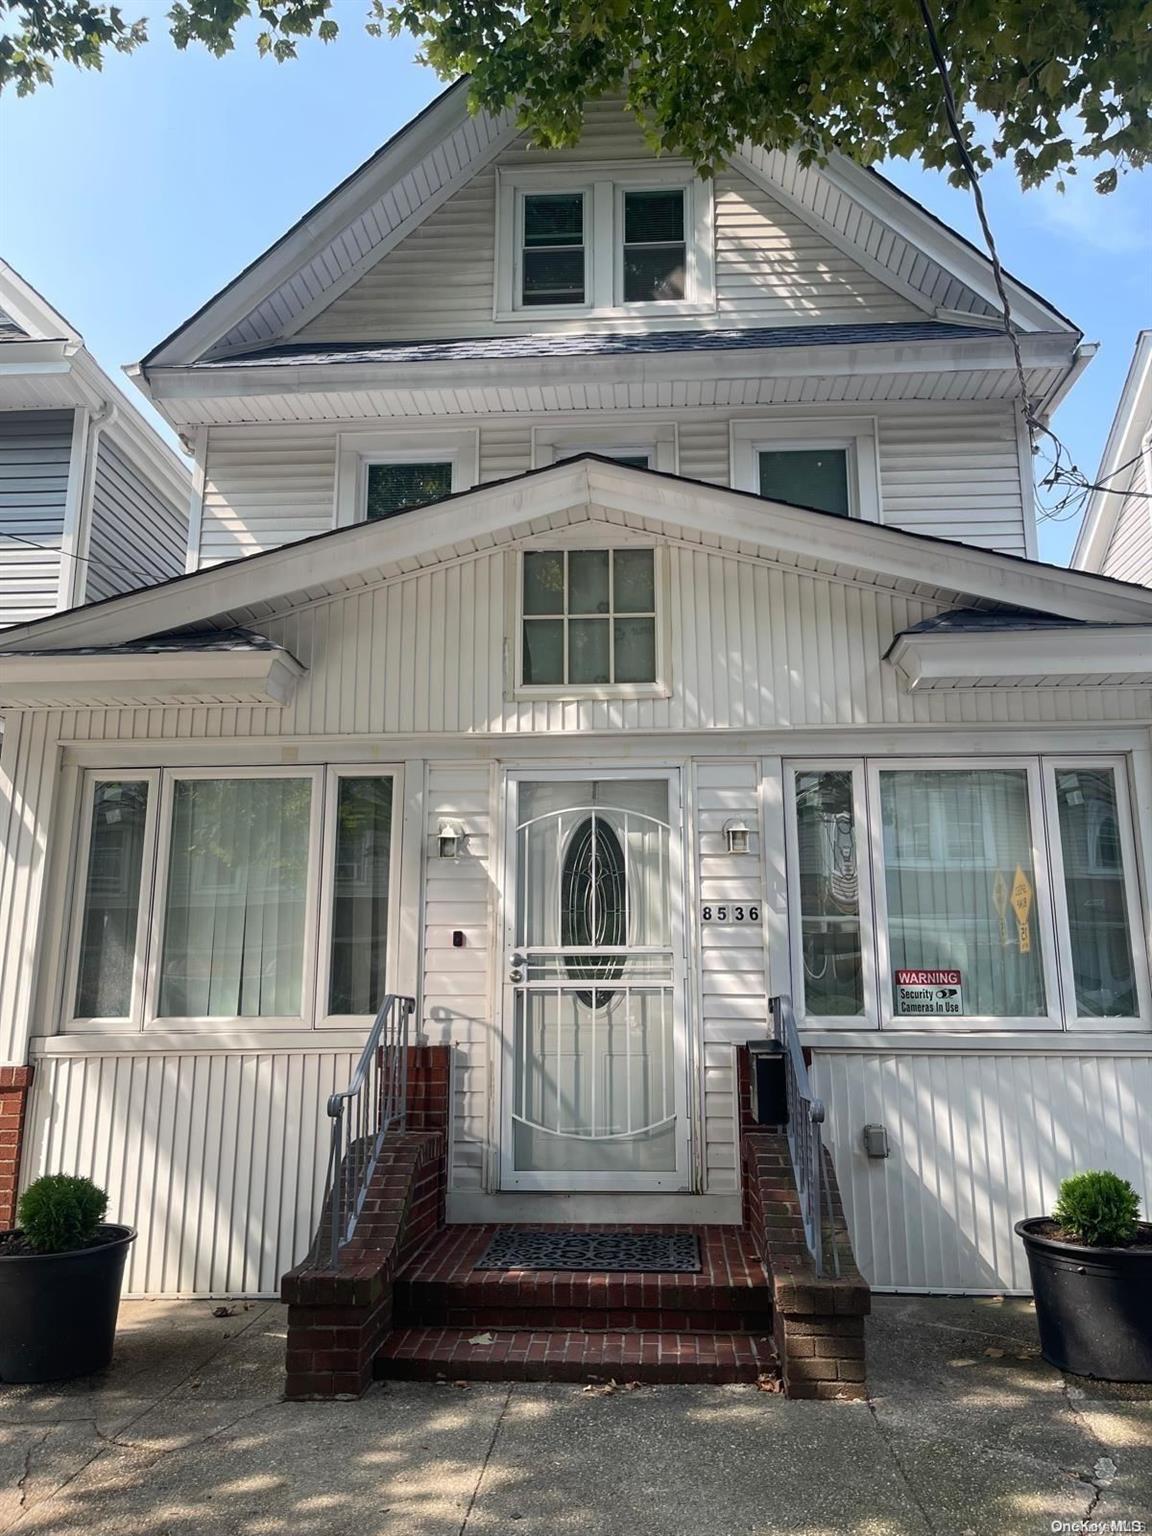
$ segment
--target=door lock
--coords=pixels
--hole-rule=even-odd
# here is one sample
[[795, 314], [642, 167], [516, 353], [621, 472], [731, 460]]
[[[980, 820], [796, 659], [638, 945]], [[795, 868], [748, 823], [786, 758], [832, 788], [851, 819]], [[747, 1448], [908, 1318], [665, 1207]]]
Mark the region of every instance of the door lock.
[[523, 968], [525, 964], [524, 956], [513, 954], [510, 958], [509, 980], [514, 983], [519, 982], [523, 980]]

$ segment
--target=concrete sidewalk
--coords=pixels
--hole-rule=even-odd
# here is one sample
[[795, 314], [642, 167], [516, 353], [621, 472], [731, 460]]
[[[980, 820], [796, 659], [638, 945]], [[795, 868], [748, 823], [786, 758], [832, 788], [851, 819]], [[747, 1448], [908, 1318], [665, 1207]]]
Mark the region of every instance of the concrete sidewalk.
[[53, 1388], [0, 1387], [0, 1530], [71, 1536], [440, 1536], [768, 1536], [1039, 1536], [1057, 1521], [1143, 1520], [1152, 1534], [1152, 1390], [1065, 1380], [1038, 1358], [1031, 1308], [1021, 1303], [878, 1297], [869, 1333], [871, 1404], [792, 1403], [749, 1387], [649, 1387], [589, 1392], [573, 1386], [381, 1386], [357, 1403], [292, 1405], [279, 1401], [285, 1323], [279, 1306], [255, 1303], [215, 1319], [211, 1303], [128, 1303], [123, 1309], [116, 1364], [106, 1377]]

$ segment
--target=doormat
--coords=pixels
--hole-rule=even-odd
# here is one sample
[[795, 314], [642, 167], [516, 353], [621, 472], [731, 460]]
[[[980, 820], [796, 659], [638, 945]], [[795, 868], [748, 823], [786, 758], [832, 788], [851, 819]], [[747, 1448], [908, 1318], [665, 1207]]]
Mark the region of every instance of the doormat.
[[695, 1273], [701, 1270], [698, 1235], [691, 1233], [639, 1233], [553, 1229], [505, 1229], [497, 1232], [474, 1267], [483, 1270], [524, 1270]]

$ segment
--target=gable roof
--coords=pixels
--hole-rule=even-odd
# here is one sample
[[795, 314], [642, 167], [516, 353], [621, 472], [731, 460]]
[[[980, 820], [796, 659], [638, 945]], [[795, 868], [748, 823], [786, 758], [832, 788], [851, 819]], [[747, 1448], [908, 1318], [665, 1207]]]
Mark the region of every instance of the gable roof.
[[[243, 353], [288, 340], [304, 323], [348, 288], [521, 133], [513, 113], [468, 112], [468, 78], [456, 81], [231, 282], [146, 356], [139, 367], [145, 376], [155, 367], [186, 367], [207, 356]], [[824, 166], [802, 167], [794, 153], [768, 152], [746, 143], [732, 157], [732, 163], [931, 317], [939, 310], [995, 318], [1000, 312], [989, 259], [876, 172], [866, 172], [834, 154]], [[1025, 285], [1010, 277], [1006, 280], [1017, 324], [1023, 331], [1055, 330], [1079, 336], [1076, 326]]]
[[1133, 354], [1093, 484], [1111, 487], [1093, 492], [1088, 502], [1071, 561], [1073, 568], [1100, 572], [1107, 557], [1110, 544], [1124, 506], [1133, 471], [1123, 472], [1141, 452], [1143, 440], [1152, 428], [1152, 328], [1138, 332]]
[[344, 527], [13, 628], [0, 634], [0, 655], [27, 650], [56, 651], [116, 645], [186, 629], [250, 629], [282, 607], [354, 589], [449, 558], [457, 558], [545, 530], [549, 518], [595, 507], [625, 527], [653, 533], [685, 531], [711, 547], [770, 557], [804, 570], [939, 598], [1021, 608], [1110, 624], [1152, 624], [1152, 590], [915, 533], [841, 517], [833, 515], [587, 454], [571, 460], [457, 493], [385, 520]]

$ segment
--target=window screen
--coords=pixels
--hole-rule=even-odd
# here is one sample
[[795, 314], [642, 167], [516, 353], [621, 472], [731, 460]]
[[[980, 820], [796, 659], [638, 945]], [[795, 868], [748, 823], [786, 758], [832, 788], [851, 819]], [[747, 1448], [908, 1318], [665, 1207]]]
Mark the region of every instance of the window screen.
[[789, 449], [759, 451], [759, 495], [844, 516], [851, 515], [848, 478], [848, 450], [841, 448]]
[[332, 904], [331, 961], [328, 1010], [333, 1015], [374, 1015], [384, 998], [389, 916], [391, 831], [393, 808], [393, 780], [383, 775], [366, 777], [342, 776], [338, 782]]
[[582, 193], [566, 194], [529, 194], [523, 199], [522, 300], [523, 305], [583, 304], [585, 300], [584, 199]]
[[1107, 768], [1058, 769], [1055, 776], [1060, 836], [1077, 1012], [1080, 1017], [1133, 1017], [1139, 1014], [1134, 955], [1128, 916], [1119, 815], [1113, 771]]
[[75, 1004], [76, 1016], [86, 1018], [125, 1018], [131, 1013], [142, 871], [149, 790], [147, 782], [98, 782], [93, 796]]
[[418, 462], [375, 463], [368, 466], [365, 517], [369, 521], [387, 518], [450, 494], [452, 489], [452, 466], [450, 462]]
[[583, 686], [649, 683], [656, 681], [654, 552], [650, 549], [610, 550], [530, 551], [523, 556], [523, 684], [528, 686], [567, 685]]
[[686, 254], [684, 194], [682, 190], [628, 192], [624, 193], [623, 284], [625, 302], [652, 302], [684, 299], [686, 291]]

